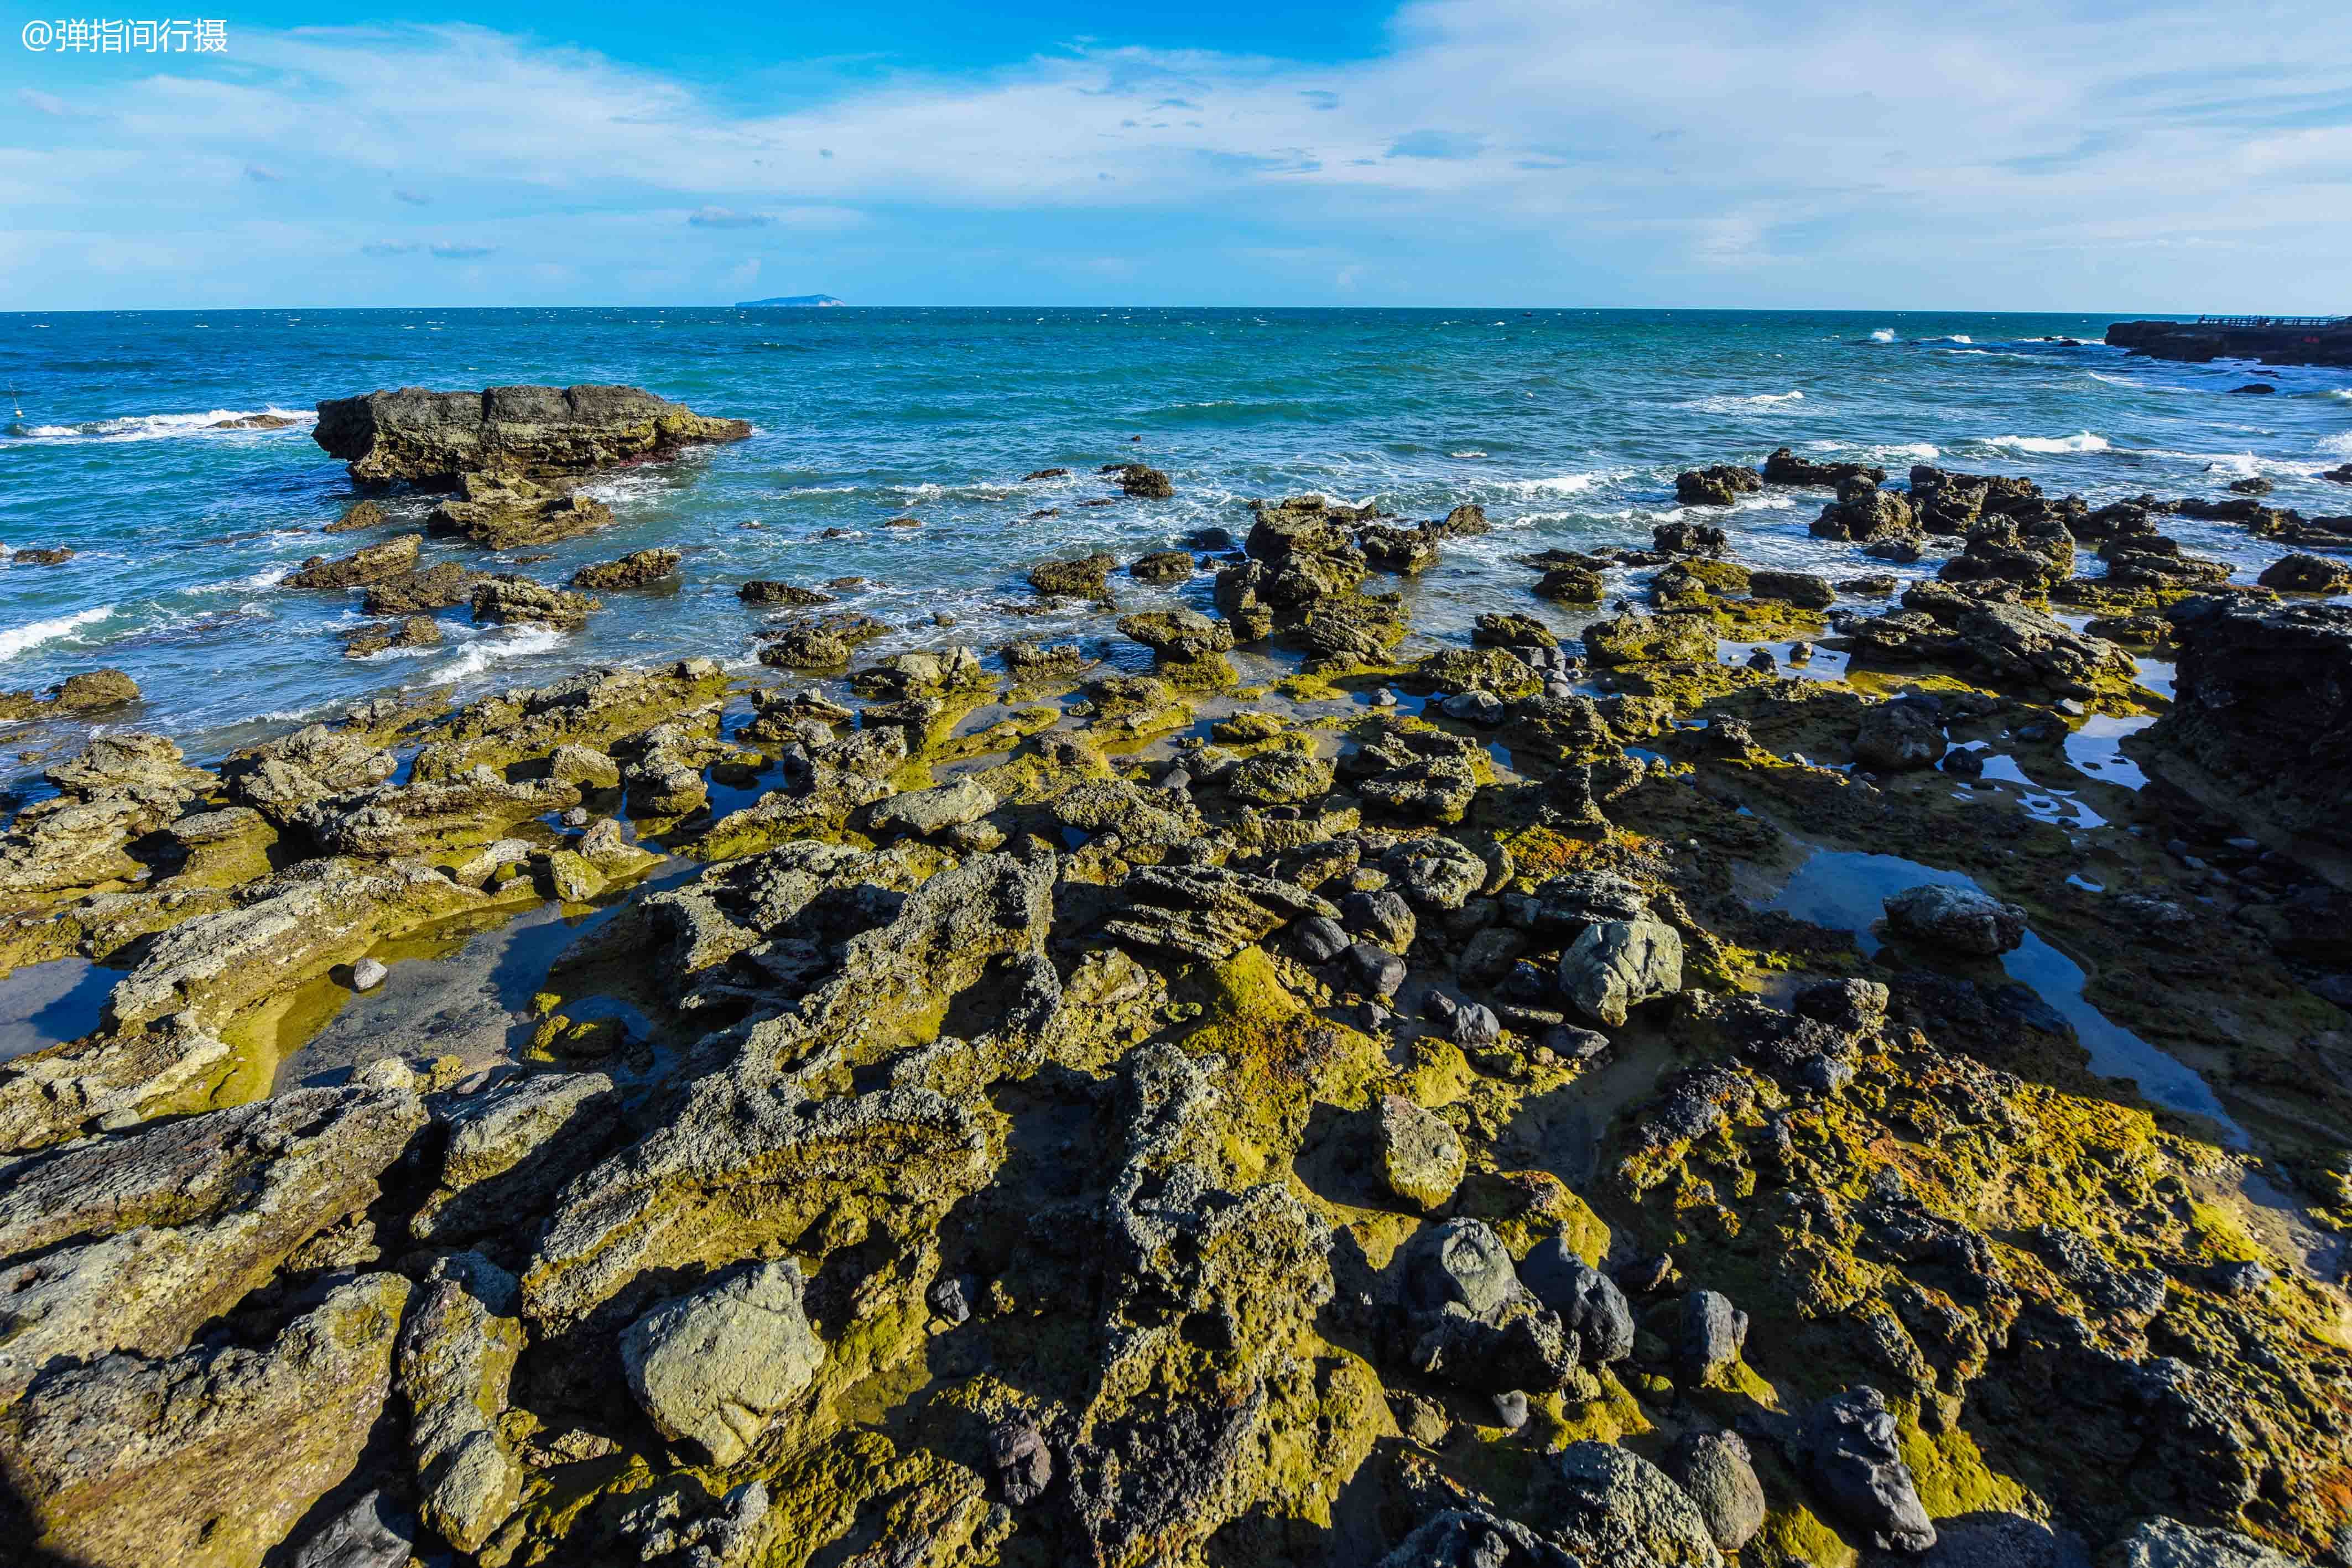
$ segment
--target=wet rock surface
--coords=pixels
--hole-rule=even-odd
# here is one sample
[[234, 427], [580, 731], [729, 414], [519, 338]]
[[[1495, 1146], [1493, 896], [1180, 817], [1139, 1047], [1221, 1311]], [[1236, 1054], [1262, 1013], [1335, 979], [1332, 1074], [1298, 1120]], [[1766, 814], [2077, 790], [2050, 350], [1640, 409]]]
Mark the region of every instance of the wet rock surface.
[[[2339, 1560], [2351, 1095], [2339, 1074], [2352, 971], [2338, 867], [2341, 612], [2227, 584], [2162, 530], [2188, 507], [2286, 544], [2293, 524], [2254, 494], [2087, 506], [2014, 476], [1814, 462], [1790, 450], [1690, 471], [1696, 507], [1793, 485], [1841, 549], [1919, 562], [1904, 579], [1778, 572], [1734, 559], [1739, 537], [1694, 512], [1625, 547], [1533, 557], [1525, 611], [1487, 614], [1468, 648], [1412, 643], [1398, 579], [1436, 581], [1483, 512], [1415, 520], [1313, 496], [1238, 506], [1206, 581], [1182, 549], [1038, 563], [1038, 597], [1092, 621], [1079, 641], [871, 653], [883, 622], [781, 583], [742, 585], [759, 661], [602, 669], [458, 705], [411, 692], [201, 758], [111, 722], [49, 770], [0, 841], [0, 962], [93, 998], [87, 1029], [0, 1066], [0, 1444], [11, 1542], [84, 1563], [1296, 1563], [1856, 1564], [1894, 1559], [2252, 1567]], [[383, 418], [359, 464], [453, 496], [439, 524], [487, 545], [597, 526], [578, 475], [725, 433], [626, 420], [570, 429], [541, 419]], [[659, 548], [590, 567], [566, 590], [392, 550], [319, 565], [374, 612], [568, 624], [582, 595], [657, 587], [677, 562]], [[105, 716], [137, 699], [91, 670], [75, 710]], [[1149, 502], [1167, 475], [1119, 463], [1097, 477]], [[2333, 580], [2310, 544], [2273, 586]]]

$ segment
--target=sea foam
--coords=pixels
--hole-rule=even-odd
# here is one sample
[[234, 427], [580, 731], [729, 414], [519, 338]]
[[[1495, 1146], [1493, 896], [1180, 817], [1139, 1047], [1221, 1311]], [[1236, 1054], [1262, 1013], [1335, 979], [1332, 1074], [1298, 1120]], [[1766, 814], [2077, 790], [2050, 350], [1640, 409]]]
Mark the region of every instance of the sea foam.
[[0, 660], [10, 659], [51, 641], [69, 635], [79, 628], [106, 619], [115, 612], [113, 605], [106, 605], [38, 622], [0, 632]]
[[[260, 410], [218, 409], [201, 413], [133, 415], [70, 423], [48, 423], [10, 426], [10, 433], [23, 439], [64, 443], [142, 441], [189, 435], [259, 435], [281, 434], [315, 424], [317, 415], [313, 412], [272, 406]], [[219, 430], [215, 426], [264, 413], [294, 422], [275, 430]]]
[[2105, 438], [2094, 433], [2083, 432], [2072, 436], [2044, 437], [2008, 434], [1986, 438], [1989, 444], [2011, 448], [2019, 451], [2044, 455], [2093, 453], [2112, 450], [2112, 444]]

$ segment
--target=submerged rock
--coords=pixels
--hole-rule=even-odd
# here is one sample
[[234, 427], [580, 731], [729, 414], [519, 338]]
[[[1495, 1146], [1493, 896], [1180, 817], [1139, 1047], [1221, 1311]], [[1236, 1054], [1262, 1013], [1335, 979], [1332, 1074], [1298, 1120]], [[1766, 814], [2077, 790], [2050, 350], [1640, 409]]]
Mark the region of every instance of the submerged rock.
[[676, 549], [657, 548], [636, 551], [610, 561], [593, 563], [579, 569], [569, 580], [573, 588], [593, 591], [623, 591], [645, 588], [676, 577], [683, 555]]

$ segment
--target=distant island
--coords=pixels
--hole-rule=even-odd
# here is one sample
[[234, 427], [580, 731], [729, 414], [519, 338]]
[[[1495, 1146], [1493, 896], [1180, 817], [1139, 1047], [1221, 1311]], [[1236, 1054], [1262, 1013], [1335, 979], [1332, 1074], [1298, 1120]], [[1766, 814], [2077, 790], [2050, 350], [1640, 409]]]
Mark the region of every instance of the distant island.
[[810, 295], [782, 297], [738, 302], [736, 308], [742, 308], [780, 307], [784, 308], [825, 308], [845, 306], [846, 302], [831, 295], [814, 294]]

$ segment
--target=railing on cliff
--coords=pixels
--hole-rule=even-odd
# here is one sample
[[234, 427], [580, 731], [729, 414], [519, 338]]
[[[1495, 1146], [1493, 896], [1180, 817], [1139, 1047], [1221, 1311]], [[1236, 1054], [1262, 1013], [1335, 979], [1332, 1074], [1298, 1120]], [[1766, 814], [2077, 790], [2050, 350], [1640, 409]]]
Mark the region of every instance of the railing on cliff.
[[2352, 325], [2352, 316], [2334, 317], [2295, 316], [2200, 316], [2198, 324], [2236, 328], [2280, 328], [2284, 329], [2328, 328]]

